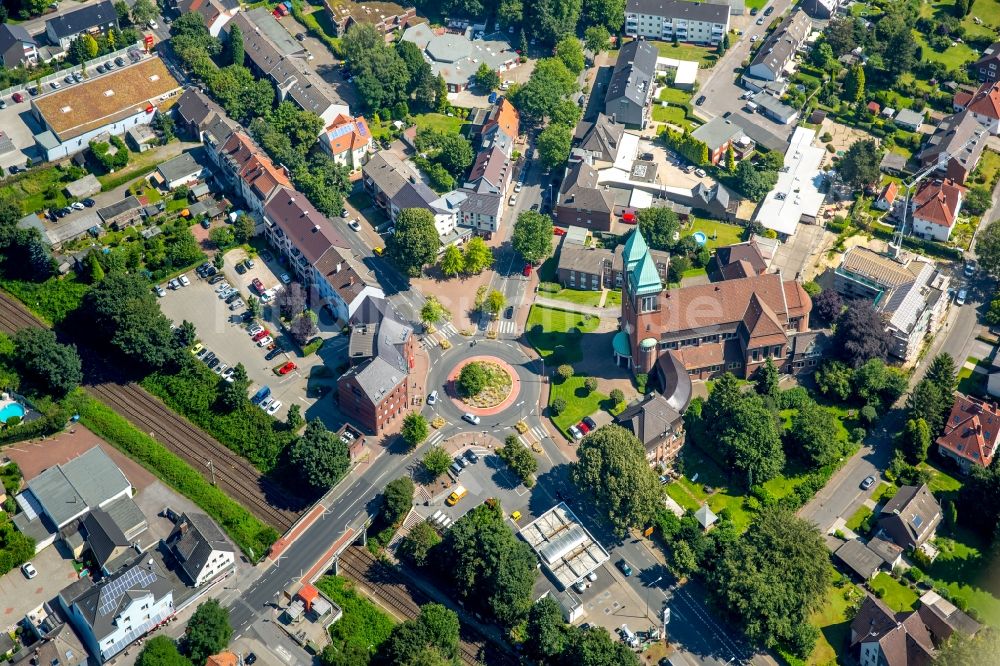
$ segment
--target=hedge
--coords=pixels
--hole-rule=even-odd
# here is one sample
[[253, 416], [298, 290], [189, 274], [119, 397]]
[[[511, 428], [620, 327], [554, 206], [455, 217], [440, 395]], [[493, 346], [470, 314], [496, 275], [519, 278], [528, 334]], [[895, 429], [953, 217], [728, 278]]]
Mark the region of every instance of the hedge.
[[74, 397], [81, 424], [141, 464], [163, 481], [193, 502], [219, 523], [235, 543], [252, 561], [263, 556], [280, 535], [274, 528], [263, 523], [222, 491], [209, 483], [192, 467], [155, 440], [139, 430], [109, 408], [78, 390]]
[[319, 351], [323, 344], [323, 338], [318, 338], [309, 343], [302, 348], [302, 352], [303, 356], [307, 357]]

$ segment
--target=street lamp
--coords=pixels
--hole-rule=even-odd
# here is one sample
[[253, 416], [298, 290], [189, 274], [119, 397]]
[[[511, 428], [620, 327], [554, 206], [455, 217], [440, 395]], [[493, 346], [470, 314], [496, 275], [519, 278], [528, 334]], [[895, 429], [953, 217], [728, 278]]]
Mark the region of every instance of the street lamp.
[[645, 595], [646, 607], [646, 614], [647, 620], [649, 615], [649, 609], [648, 611], [649, 606], [648, 602], [649, 592], [649, 588], [651, 588], [662, 580], [663, 576], [661, 575], [655, 580], [650, 583], [648, 587]]

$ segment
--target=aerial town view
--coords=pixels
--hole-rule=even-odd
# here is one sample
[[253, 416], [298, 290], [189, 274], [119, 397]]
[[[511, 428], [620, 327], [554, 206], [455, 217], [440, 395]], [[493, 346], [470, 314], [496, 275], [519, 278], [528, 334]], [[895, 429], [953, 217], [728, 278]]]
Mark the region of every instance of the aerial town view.
[[416, 0], [3, 0], [0, 20], [0, 663], [37, 666], [1000, 666], [1000, 0]]

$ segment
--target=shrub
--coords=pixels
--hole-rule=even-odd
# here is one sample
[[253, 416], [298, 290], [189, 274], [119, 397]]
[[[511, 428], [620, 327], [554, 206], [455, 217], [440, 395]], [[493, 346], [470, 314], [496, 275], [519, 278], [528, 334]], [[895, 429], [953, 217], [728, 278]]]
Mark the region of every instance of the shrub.
[[550, 405], [550, 409], [554, 415], [558, 416], [560, 414], [566, 409], [566, 401], [562, 398], [555, 398]]
[[625, 399], [624, 392], [620, 389], [615, 388], [611, 390], [609, 397], [615, 405], [621, 404]]
[[598, 380], [594, 377], [587, 377], [584, 382], [584, 385], [589, 394], [596, 390], [598, 386]]
[[563, 364], [558, 366], [557, 373], [563, 381], [567, 380], [574, 376], [574, 371], [571, 365], [567, 364]]
[[303, 356], [307, 357], [319, 351], [323, 344], [324, 340], [321, 338], [317, 337], [307, 343], [302, 349]]
[[812, 401], [808, 391], [804, 387], [798, 386], [780, 392], [778, 398], [778, 405], [780, 409], [800, 409]]

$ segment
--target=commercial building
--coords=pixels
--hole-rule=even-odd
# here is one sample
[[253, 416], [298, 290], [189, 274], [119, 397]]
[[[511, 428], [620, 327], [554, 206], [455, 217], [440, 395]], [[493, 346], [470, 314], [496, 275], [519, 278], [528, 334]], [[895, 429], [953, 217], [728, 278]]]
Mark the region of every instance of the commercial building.
[[882, 314], [888, 331], [893, 339], [891, 355], [905, 362], [914, 361], [918, 356], [926, 339], [936, 333], [942, 324], [948, 301], [947, 295], [950, 279], [946, 273], [939, 271], [933, 261], [918, 255], [902, 252], [898, 258], [892, 258], [861, 246], [848, 249], [834, 274], [834, 289], [847, 299], [863, 299], [872, 301], [876, 310]]
[[384, 299], [368, 298], [351, 318], [348, 351], [349, 368], [338, 380], [339, 407], [342, 412], [372, 434], [381, 435], [387, 426], [401, 420], [409, 404], [408, 375], [413, 362], [414, 335], [411, 328], [397, 319]]
[[725, 159], [728, 149], [744, 136], [743, 129], [726, 119], [717, 117], [697, 128], [691, 133], [692, 137], [706, 144], [708, 148], [709, 161], [713, 166]]
[[960, 213], [966, 188], [947, 178], [942, 180], [925, 180], [911, 200], [912, 224], [913, 233], [925, 238], [929, 238], [943, 242], [948, 240]]
[[651, 99], [655, 80], [658, 52], [654, 45], [642, 40], [635, 40], [622, 45], [605, 97], [604, 113], [614, 121], [630, 127], [645, 128], [649, 118]]
[[353, 118], [346, 115], [338, 115], [330, 125], [326, 127], [320, 137], [320, 145], [333, 159], [336, 163], [354, 170], [360, 169], [367, 160], [368, 155], [373, 148], [373, 139], [365, 118], [360, 116]]
[[57, 45], [64, 50], [68, 50], [72, 41], [81, 34], [99, 35], [112, 28], [118, 28], [118, 18], [117, 13], [111, 0], [103, 0], [100, 2], [85, 6], [48, 20], [45, 26], [45, 33], [51, 43]]
[[3, 22], [0, 26], [0, 64], [9, 69], [15, 68], [25, 64], [37, 64], [38, 58], [37, 41], [21, 26]]
[[809, 314], [813, 304], [801, 284], [771, 273], [688, 287], [666, 288], [640, 231], [636, 229], [629, 237], [624, 248], [624, 281], [622, 297], [622, 329], [613, 344], [616, 363], [657, 378], [666, 388], [677, 364], [692, 378], [707, 379], [727, 371], [747, 379], [769, 359], [784, 373], [808, 372], [815, 368], [820, 337], [809, 329]]
[[386, 35], [400, 28], [404, 28], [416, 18], [416, 9], [412, 7], [407, 8], [393, 2], [355, 2], [351, 0], [328, 0], [325, 4], [338, 37], [343, 37], [351, 26], [357, 24], [373, 26], [379, 33]]
[[820, 167], [826, 151], [821, 147], [813, 145], [816, 131], [803, 127], [798, 127], [793, 134], [784, 158], [784, 167], [779, 173], [776, 185], [766, 196], [753, 220], [774, 231], [782, 238], [793, 236], [800, 222], [815, 224], [826, 195], [821, 188], [825, 176]]
[[600, 567], [611, 558], [608, 553], [579, 521], [571, 509], [564, 503], [560, 502], [533, 521], [520, 529], [519, 534], [534, 550], [542, 565], [555, 580], [562, 591], [566, 589]]
[[729, 29], [730, 11], [728, 4], [704, 2], [690, 2], [683, 0], [628, 0], [625, 12], [625, 35], [632, 37], [639, 37], [658, 40], [671, 41], [676, 37], [677, 41], [708, 44], [718, 44]]
[[515, 67], [519, 61], [519, 57], [502, 34], [491, 35], [476, 39], [470, 39], [471, 31], [461, 34], [450, 32], [442, 28], [435, 29], [426, 23], [420, 23], [409, 27], [403, 32], [402, 39], [416, 45], [424, 55], [431, 68], [434, 75], [443, 77], [449, 92], [460, 92], [469, 87], [478, 68], [484, 64], [499, 75]]
[[231, 570], [235, 565], [235, 550], [216, 523], [203, 513], [184, 513], [180, 518], [165, 544], [175, 559], [187, 583], [193, 587], [197, 588]]
[[812, 21], [804, 11], [793, 10], [761, 44], [746, 71], [745, 75], [762, 81], [774, 81], [784, 76], [792, 62], [798, 49], [805, 41], [812, 30]]
[[113, 72], [31, 100], [31, 111], [43, 130], [34, 139], [45, 158], [50, 161], [64, 158], [86, 149], [91, 140], [105, 134], [122, 135], [129, 129], [138, 125], [151, 123], [158, 110], [157, 105], [180, 93], [180, 86], [159, 57], [151, 57]]
[[966, 473], [972, 466], [989, 467], [993, 460], [1000, 442], [1000, 412], [995, 404], [989, 403], [958, 393], [945, 423], [943, 432], [936, 440], [940, 454], [951, 459]]

